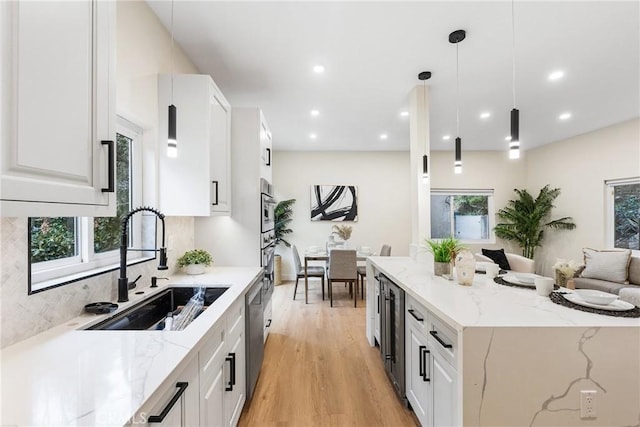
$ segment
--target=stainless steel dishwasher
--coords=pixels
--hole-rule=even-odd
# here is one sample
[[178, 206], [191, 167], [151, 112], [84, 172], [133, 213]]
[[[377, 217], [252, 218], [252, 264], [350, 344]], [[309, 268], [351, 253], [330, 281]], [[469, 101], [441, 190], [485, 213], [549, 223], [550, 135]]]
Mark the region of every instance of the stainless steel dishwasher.
[[246, 361], [247, 401], [252, 397], [261, 368], [263, 360], [264, 353], [263, 292], [262, 291], [263, 285], [262, 278], [253, 283], [245, 298], [246, 310]]

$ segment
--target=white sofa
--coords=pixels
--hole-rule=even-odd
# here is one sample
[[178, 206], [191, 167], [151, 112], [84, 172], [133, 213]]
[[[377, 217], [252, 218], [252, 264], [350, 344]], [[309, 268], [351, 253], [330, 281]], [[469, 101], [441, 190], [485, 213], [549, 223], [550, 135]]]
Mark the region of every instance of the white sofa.
[[[521, 255], [510, 253], [504, 253], [511, 267], [511, 271], [522, 273], [535, 273], [535, 261]], [[493, 263], [494, 261], [480, 253], [475, 253], [476, 261]]]

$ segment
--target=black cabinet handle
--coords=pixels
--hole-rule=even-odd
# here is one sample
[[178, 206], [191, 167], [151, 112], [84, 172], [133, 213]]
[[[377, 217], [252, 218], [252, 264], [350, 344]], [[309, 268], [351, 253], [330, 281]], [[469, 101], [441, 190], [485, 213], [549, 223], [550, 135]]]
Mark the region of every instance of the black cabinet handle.
[[219, 182], [216, 180], [215, 180], [211, 182], [215, 185], [215, 202], [212, 203], [213, 206], [217, 206], [219, 202]]
[[425, 356], [430, 355], [430, 351], [426, 350], [426, 346], [421, 346], [421, 347], [423, 351], [420, 358], [421, 358], [421, 362], [423, 366], [422, 378], [424, 382], [430, 382], [430, 377], [427, 377], [427, 366], [429, 362], [425, 357]]
[[225, 388], [225, 391], [232, 391], [235, 384], [235, 353], [229, 353], [229, 355], [225, 359], [226, 362], [230, 362], [230, 379], [228, 384]]
[[381, 298], [380, 294], [378, 294], [377, 299], [377, 312], [379, 315], [380, 311], [380, 298]]
[[422, 345], [420, 346], [419, 347], [419, 375], [424, 378], [425, 374], [423, 351], [426, 350], [426, 346]]
[[448, 344], [439, 337], [437, 331], [433, 330], [431, 330], [430, 333], [430, 335], [434, 337], [438, 343], [442, 345], [445, 348], [449, 348], [449, 349], [453, 347], [452, 344]]
[[180, 398], [188, 386], [188, 382], [177, 382], [176, 386], [178, 390], [159, 415], [155, 415], [149, 416], [148, 421], [150, 423], [161, 423], [171, 410], [175, 404]]
[[408, 311], [417, 321], [422, 322], [424, 321], [424, 318], [418, 317], [415, 313], [414, 309], [409, 309]]
[[272, 320], [273, 319], [268, 319], [268, 321], [266, 325], [267, 328], [271, 326]]
[[271, 150], [270, 148], [266, 148], [267, 156], [266, 166], [271, 166]]
[[108, 187], [100, 189], [103, 192], [107, 192], [111, 193], [115, 192], [115, 144], [113, 140], [105, 140], [101, 141], [102, 145], [108, 145]]

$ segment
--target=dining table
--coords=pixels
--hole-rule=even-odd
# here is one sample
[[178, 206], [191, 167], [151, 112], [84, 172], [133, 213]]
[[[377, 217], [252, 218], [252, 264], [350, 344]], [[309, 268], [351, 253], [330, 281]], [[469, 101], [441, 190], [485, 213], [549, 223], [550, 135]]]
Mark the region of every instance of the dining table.
[[[304, 257], [304, 284], [305, 304], [308, 304], [308, 280], [307, 269], [309, 261], [325, 261], [325, 262], [329, 260], [329, 254], [325, 251], [312, 252], [306, 251]], [[372, 252], [365, 252], [357, 251], [357, 261], [359, 262], [366, 261], [367, 257], [371, 256], [375, 256], [376, 254]]]

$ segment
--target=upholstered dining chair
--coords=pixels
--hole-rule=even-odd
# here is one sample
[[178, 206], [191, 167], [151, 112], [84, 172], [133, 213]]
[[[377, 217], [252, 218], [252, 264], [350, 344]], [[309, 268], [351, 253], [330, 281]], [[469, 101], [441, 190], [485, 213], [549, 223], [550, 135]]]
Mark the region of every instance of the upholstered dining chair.
[[356, 295], [357, 279], [357, 255], [355, 250], [335, 249], [329, 253], [328, 282], [328, 290], [330, 301], [330, 306], [333, 307], [333, 293], [332, 286], [333, 282], [344, 282], [345, 284], [349, 284], [350, 294], [353, 294], [354, 300], [354, 307], [356, 307], [357, 301]]
[[[305, 273], [304, 266], [302, 265], [298, 251], [295, 245], [292, 245], [292, 251], [294, 260], [294, 264], [296, 271], [296, 282], [294, 287], [294, 291], [293, 298], [295, 300], [296, 293], [297, 291], [298, 283], [301, 278], [304, 279]], [[321, 266], [307, 266], [307, 275], [309, 278], [313, 277], [321, 279], [322, 293], [322, 298], [324, 301], [324, 294], [325, 296], [324, 288], [325, 268]]]
[[[364, 299], [364, 280], [366, 277], [366, 266], [358, 266], [357, 269], [358, 279], [358, 283], [360, 287], [361, 298]], [[391, 250], [391, 246], [386, 244], [382, 246], [379, 256], [390, 256]]]

